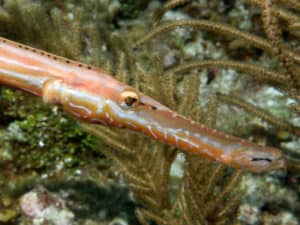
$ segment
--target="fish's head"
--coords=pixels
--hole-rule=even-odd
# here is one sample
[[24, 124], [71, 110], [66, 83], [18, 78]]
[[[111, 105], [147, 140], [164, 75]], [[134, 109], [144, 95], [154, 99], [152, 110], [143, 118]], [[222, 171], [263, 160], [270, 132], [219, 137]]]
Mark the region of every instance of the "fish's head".
[[[127, 128], [132, 130], [141, 131], [152, 136], [156, 136], [160, 129], [172, 129], [175, 121], [174, 115], [178, 114], [167, 107], [161, 104], [157, 101], [150, 97], [132, 88], [128, 87], [114, 96], [114, 99], [111, 98], [105, 101], [105, 110], [106, 114], [102, 114], [102, 119], [109, 123], [109, 117], [116, 122], [113, 124], [107, 124], [115, 126]], [[155, 135], [151, 135], [152, 132]]]

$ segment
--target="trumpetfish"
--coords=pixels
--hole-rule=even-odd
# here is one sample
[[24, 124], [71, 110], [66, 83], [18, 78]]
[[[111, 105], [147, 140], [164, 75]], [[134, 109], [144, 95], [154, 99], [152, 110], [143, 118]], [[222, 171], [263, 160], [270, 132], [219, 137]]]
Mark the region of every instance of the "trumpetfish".
[[71, 60], [40, 50], [2, 38], [0, 38], [0, 84], [19, 89], [33, 94], [42, 97], [45, 102], [62, 105], [65, 111], [74, 118], [84, 122], [114, 127], [123, 128], [142, 133], [154, 139], [187, 151], [202, 155], [232, 167], [246, 170], [255, 173], [259, 173], [286, 168], [286, 162], [282, 153], [279, 149], [257, 145], [251, 142], [232, 136], [223, 133], [191, 120], [177, 113], [150, 97], [131, 87], [120, 82], [111, 76], [104, 70]]

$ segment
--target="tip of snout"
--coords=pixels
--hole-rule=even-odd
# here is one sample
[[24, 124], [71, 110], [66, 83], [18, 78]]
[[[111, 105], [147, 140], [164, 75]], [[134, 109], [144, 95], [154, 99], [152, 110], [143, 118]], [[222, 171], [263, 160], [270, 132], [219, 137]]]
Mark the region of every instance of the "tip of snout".
[[276, 170], [285, 170], [283, 171], [287, 172], [287, 160], [286, 159], [282, 157], [283, 158], [279, 159], [277, 165], [278, 163], [277, 168], [274, 169]]
[[254, 167], [250, 167], [248, 171], [255, 173], [265, 173], [273, 171], [283, 170], [286, 174], [287, 168], [287, 162], [283, 157], [275, 160], [274, 160], [267, 165], [266, 165], [259, 167], [260, 166]]

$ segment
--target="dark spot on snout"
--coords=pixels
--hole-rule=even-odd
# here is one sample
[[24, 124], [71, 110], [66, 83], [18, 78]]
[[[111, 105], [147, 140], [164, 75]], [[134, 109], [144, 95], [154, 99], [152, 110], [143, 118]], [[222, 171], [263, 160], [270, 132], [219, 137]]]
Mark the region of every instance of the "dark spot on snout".
[[272, 160], [268, 158], [252, 158], [251, 162], [252, 161], [263, 161], [272, 162]]
[[149, 105], [142, 102], [140, 102], [140, 105], [145, 105], [150, 106], [152, 110], [157, 110], [157, 107], [155, 106]]

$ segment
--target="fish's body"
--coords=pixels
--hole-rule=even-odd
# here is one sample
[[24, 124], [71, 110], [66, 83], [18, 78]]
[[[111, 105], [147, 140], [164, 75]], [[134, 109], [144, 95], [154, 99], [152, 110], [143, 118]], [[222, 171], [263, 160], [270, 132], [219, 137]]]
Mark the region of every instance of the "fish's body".
[[255, 144], [236, 137], [230, 136], [204, 126], [178, 114], [150, 97], [145, 95], [137, 90], [118, 81], [103, 70], [70, 60], [39, 50], [1, 38], [0, 39], [0, 84], [23, 90], [42, 97], [47, 102], [62, 105], [67, 113], [79, 120], [86, 122], [128, 129], [146, 134], [152, 138], [187, 151], [202, 155], [235, 168], [240, 168], [254, 172], [264, 172], [287, 167], [281, 151], [275, 148], [259, 146]]

